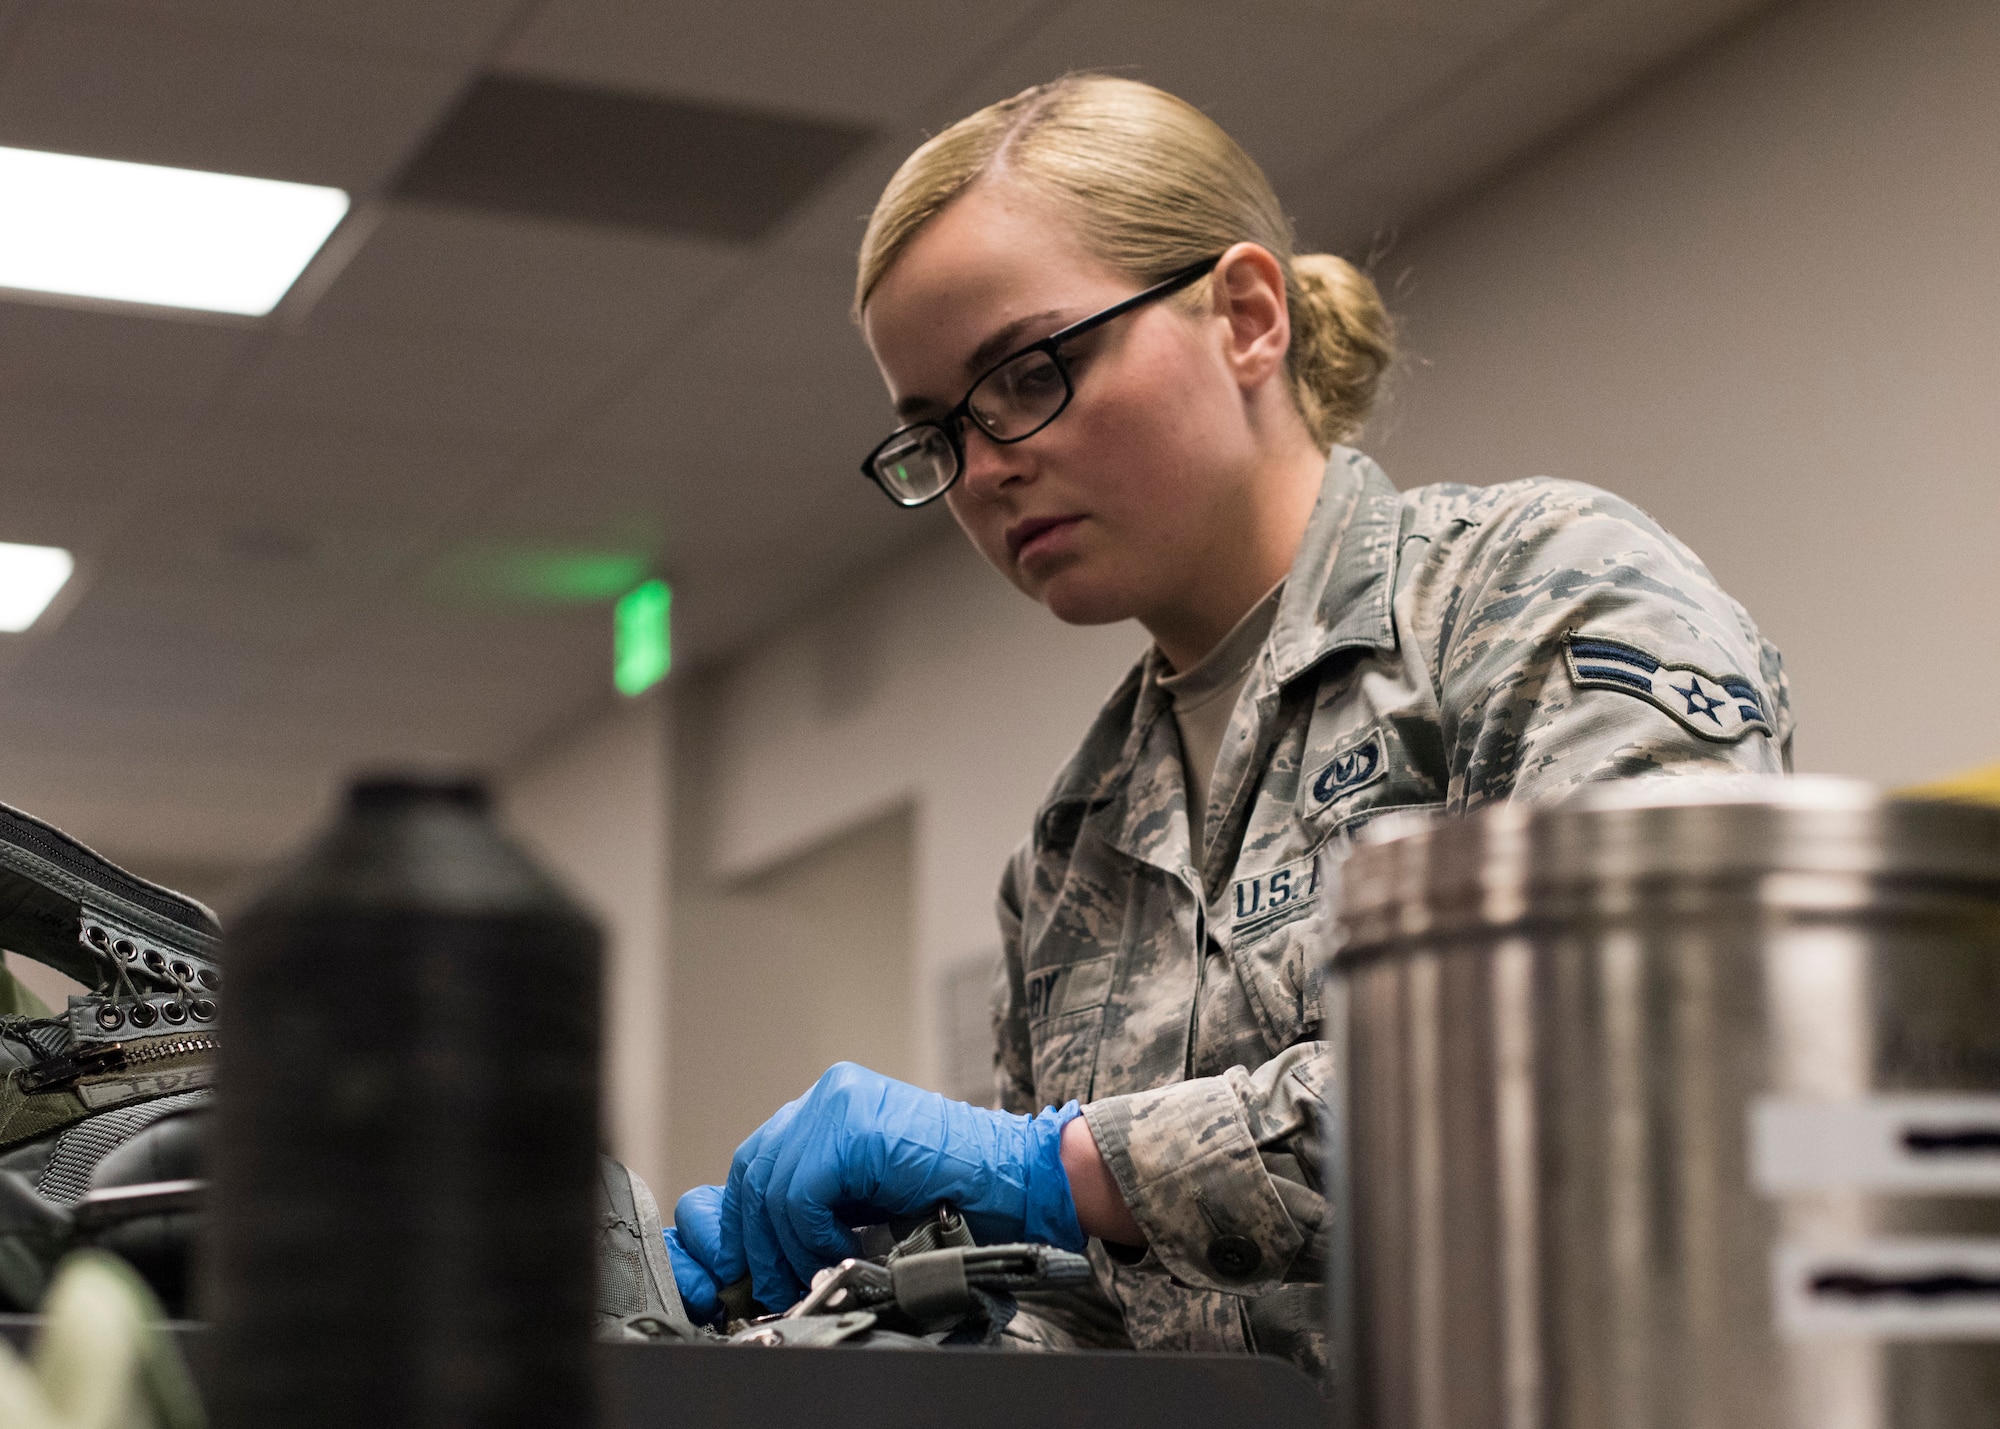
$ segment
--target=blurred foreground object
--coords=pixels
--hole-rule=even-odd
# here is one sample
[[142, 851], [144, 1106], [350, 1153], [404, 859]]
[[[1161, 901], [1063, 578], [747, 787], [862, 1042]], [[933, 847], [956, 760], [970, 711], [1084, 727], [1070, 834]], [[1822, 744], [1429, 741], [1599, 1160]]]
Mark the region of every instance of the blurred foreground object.
[[1943, 780], [1898, 791], [1898, 798], [1971, 802], [2000, 806], [2000, 764], [1995, 764]]
[[213, 1138], [209, 1310], [218, 1332], [217, 1422], [237, 1429], [570, 1426], [590, 1423], [589, 1344], [593, 1318], [598, 1165], [599, 937], [589, 919], [495, 829], [478, 785], [383, 779], [356, 783], [336, 824], [259, 897], [227, 941], [236, 1039], [222, 1060]]
[[1342, 871], [1344, 942], [1335, 957], [1329, 1028], [1343, 1093], [1333, 1204], [1350, 1211], [1332, 1257], [1343, 1425], [1387, 1429], [1429, 1424], [1858, 1427], [1895, 1429], [1990, 1422], [2000, 1381], [2000, 808], [1892, 800], [1848, 781], [1750, 779], [1606, 784], [1560, 806], [1500, 805], [1469, 818], [1380, 827], [1367, 833]]
[[[205, 906], [126, 872], [39, 819], [0, 804], [0, 947], [55, 969], [89, 989], [53, 1012], [7, 976], [0, 995], [0, 1309], [30, 1310], [42, 1296], [52, 1267], [76, 1236], [71, 1216], [91, 1191], [103, 1160], [162, 1120], [206, 1102], [220, 1013], [219, 925]], [[172, 1288], [160, 1292], [179, 1311]]]
[[173, 1344], [160, 1329], [161, 1308], [132, 1270], [113, 1256], [85, 1250], [64, 1260], [43, 1307], [45, 1317], [29, 1364], [0, 1342], [0, 1424], [9, 1429], [205, 1429], [206, 1421], [189, 1376]]

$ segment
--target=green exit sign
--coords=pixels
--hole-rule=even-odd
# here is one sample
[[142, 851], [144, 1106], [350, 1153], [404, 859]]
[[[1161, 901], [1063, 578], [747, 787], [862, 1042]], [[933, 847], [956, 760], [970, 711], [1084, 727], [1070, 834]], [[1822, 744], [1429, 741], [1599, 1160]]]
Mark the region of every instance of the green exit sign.
[[636, 696], [660, 681], [669, 672], [671, 660], [670, 629], [671, 588], [659, 579], [644, 582], [620, 598], [614, 606], [614, 685], [626, 696]]

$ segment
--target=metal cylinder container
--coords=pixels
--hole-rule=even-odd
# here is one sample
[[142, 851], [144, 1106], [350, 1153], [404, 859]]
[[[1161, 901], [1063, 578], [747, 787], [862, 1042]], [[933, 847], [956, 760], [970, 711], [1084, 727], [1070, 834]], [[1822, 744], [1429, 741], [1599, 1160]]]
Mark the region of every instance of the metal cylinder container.
[[1331, 1175], [1340, 1217], [1332, 1268], [1339, 1412], [1346, 1429], [1963, 1429], [2000, 1425], [2000, 809], [1891, 801], [1846, 781], [1748, 779], [1611, 784], [1558, 806], [1493, 808], [1470, 818], [1377, 825], [1343, 867], [1342, 942], [1331, 964], [1328, 1025], [1339, 1089]]

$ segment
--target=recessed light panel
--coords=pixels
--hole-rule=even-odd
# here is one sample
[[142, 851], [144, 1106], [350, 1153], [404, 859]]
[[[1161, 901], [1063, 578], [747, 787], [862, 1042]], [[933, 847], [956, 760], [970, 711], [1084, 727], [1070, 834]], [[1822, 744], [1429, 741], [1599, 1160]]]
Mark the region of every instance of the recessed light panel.
[[347, 211], [349, 196], [340, 189], [191, 170], [0, 147], [0, 287], [89, 298], [254, 316], [270, 312]]
[[32, 626], [70, 577], [75, 567], [71, 552], [60, 548], [0, 542], [0, 632], [21, 632]]

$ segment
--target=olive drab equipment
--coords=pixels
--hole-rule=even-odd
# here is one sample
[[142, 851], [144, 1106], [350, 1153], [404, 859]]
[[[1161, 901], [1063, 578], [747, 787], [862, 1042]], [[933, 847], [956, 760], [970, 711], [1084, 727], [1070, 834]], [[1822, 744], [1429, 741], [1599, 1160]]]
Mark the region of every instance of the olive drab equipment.
[[40, 1007], [7, 975], [0, 980], [0, 1123], [0, 1307], [26, 1311], [37, 1303], [60, 1253], [136, 1213], [179, 1218], [191, 1207], [194, 1185], [123, 1187], [116, 1195], [93, 1180], [112, 1153], [156, 1124], [206, 1103], [217, 1044], [220, 929], [212, 912], [194, 900], [135, 876], [33, 816], [0, 804], [0, 948], [57, 970], [86, 988], [59, 1011]]

